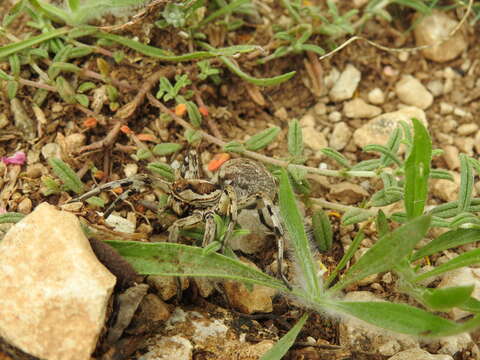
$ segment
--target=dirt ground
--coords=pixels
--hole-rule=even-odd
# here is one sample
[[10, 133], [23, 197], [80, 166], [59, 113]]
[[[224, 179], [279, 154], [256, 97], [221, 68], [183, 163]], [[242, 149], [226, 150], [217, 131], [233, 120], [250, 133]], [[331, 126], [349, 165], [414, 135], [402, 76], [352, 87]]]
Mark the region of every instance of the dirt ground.
[[[41, 177], [49, 172], [49, 166], [45, 158], [46, 144], [58, 144], [64, 160], [79, 174], [88, 186], [124, 177], [126, 164], [138, 163], [138, 172], [147, 172], [144, 161], [135, 162], [131, 157], [137, 150], [140, 142], [115, 128], [120, 122], [126, 125], [136, 134], [150, 134], [153, 141], [139, 141], [147, 145], [164, 142], [186, 143], [183, 128], [174, 122], [164, 122], [159, 119], [159, 111], [144, 98], [138, 103], [132, 116], [122, 120], [105, 104], [98, 115], [67, 103], [54, 93], [49, 93], [41, 107], [42, 115], [35, 114], [31, 104], [35, 91], [34, 87], [22, 86], [17, 96], [23, 103], [29, 117], [36, 119], [35, 138], [28, 140], [13, 122], [13, 109], [5, 91], [0, 92], [0, 114], [9, 118], [8, 125], [0, 129], [0, 156], [9, 156], [20, 150], [27, 154], [27, 165], [15, 172], [9, 167], [0, 163], [0, 207], [10, 211], [28, 213], [43, 201], [58, 205], [64, 204], [73, 195], [66, 192], [45, 196]], [[363, 41], [355, 42], [315, 65], [322, 71], [320, 81], [335, 68], [341, 72], [350, 63], [361, 72], [361, 81], [353, 97], [366, 99], [369, 91], [378, 87], [386, 94], [386, 101], [380, 105], [383, 113], [397, 110], [400, 102], [393, 94], [396, 85], [403, 75], [411, 75], [425, 83], [442, 78], [447, 66], [455, 74], [452, 91], [434, 97], [433, 104], [425, 111], [434, 148], [456, 147], [460, 153], [472, 151], [470, 155], [478, 158], [478, 137], [471, 136], [472, 147], [466, 148], [461, 136], [454, 135], [454, 129], [463, 124], [480, 124], [480, 93], [478, 60], [480, 56], [479, 25], [464, 27], [468, 49], [455, 59], [445, 63], [437, 63], [426, 59], [420, 51], [398, 53], [381, 50]], [[277, 139], [261, 152], [272, 157], [282, 158], [286, 154], [288, 121], [294, 118], [300, 119], [319, 103], [325, 105], [327, 114], [343, 111], [344, 102], [331, 102], [325, 83], [320, 96], [313, 94], [311, 80], [306, 68], [307, 55], [299, 54], [271, 61], [264, 65], [257, 65], [253, 56], [241, 60], [242, 70], [258, 77], [269, 77], [295, 70], [297, 75], [281, 85], [270, 87], [257, 87], [246, 83], [225, 69], [222, 73], [222, 83], [218, 86], [210, 82], [195, 81], [197, 95], [208, 108], [210, 116], [202, 125], [203, 130], [225, 141], [242, 140], [274, 124], [282, 129]], [[127, 86], [119, 86], [119, 107], [132, 102], [157, 71], [162, 70], [172, 78], [174, 74], [196, 73], [190, 63], [164, 64], [125, 48], [127, 60], [117, 64], [101, 54], [95, 53], [76, 62], [81, 68], [98, 71], [97, 58], [105, 57], [110, 66], [112, 79]], [[321, 314], [312, 314], [286, 359], [386, 359], [386, 356], [351, 351], [339, 345], [338, 321]], [[279, 296], [275, 298], [273, 313], [255, 315], [229, 314], [231, 329], [244, 334], [250, 343], [277, 339], [288, 331], [298, 319], [299, 311], [291, 300]], [[372, 19], [362, 31], [362, 36], [388, 47], [404, 48], [416, 46], [412, 32], [407, 32], [414, 12], [408, 12], [390, 23]], [[188, 51], [187, 43], [175, 32], [142, 26], [152, 19], [148, 17], [143, 22], [127, 28], [124, 34], [150, 40], [150, 44], [179, 53]], [[253, 43], [267, 46], [271, 40], [271, 29], [264, 26], [252, 25], [226, 35], [213, 27], [211, 38], [219, 37], [221, 44]], [[226, 316], [215, 312], [220, 307], [229, 307], [218, 292], [204, 300], [193, 284], [184, 293], [179, 306], [185, 309], [202, 309], [213, 318]], [[146, 194], [133, 196], [129, 201], [140, 214], [137, 218], [137, 233], [146, 238], [165, 239], [165, 226], [156, 220], [154, 212], [135, 206]], [[334, 248], [322, 258], [327, 267], [333, 267], [343, 254], [340, 239], [356, 228], [340, 229], [337, 217], [330, 216], [335, 225]], [[145, 333], [118, 345], [119, 349], [111, 358], [120, 359], [120, 352], [130, 353], [126, 358], [136, 358], [140, 355]], [[198, 147], [204, 167], [222, 149], [204, 139]], [[250, 255], [249, 259], [262, 268], [273, 261], [275, 252], [272, 238], [272, 250]], [[367, 158], [351, 141], [341, 153], [354, 163]], [[324, 161], [330, 167], [335, 167], [334, 163], [306, 147], [307, 165], [317, 167]], [[335, 124], [326, 116], [317, 116], [316, 129], [329, 137]], [[369, 290], [388, 299], [397, 299], [393, 287], [384, 286], [380, 292], [367, 285], [350, 290]], [[329, 189], [321, 184], [312, 182], [312, 197], [330, 198]], [[370, 119], [341, 117], [352, 133]], [[92, 223], [105, 227], [105, 222], [92, 210], [77, 211]], [[454, 170], [443, 156], [434, 160], [434, 166]], [[204, 349], [193, 354], [194, 359], [217, 359]], [[126, 216], [132, 209], [127, 203], [116, 206], [119, 214]], [[446, 114], [441, 108], [443, 102], [462, 110]], [[96, 115], [98, 122], [95, 127], [85, 127], [85, 119]], [[20, 34], [28, 29], [20, 17], [14, 32]], [[166, 158], [167, 162], [184, 159], [184, 150]], [[90, 170], [93, 165], [104, 174], [99, 178], [92, 177]], [[25, 67], [22, 78], [35, 80], [35, 75]], [[283, 14], [283, 7], [271, 5], [276, 18]], [[455, 355], [456, 360], [471, 358], [469, 354], [460, 352]], [[440, 203], [445, 200], [433, 195], [430, 204]], [[8, 2], [0, 5], [0, 18], [8, 7]], [[169, 310], [174, 309], [175, 299], [168, 302]], [[6, 62], [0, 62], [0, 69], [9, 69]], [[332, 185], [340, 180], [326, 179]], [[309, 337], [317, 340], [313, 345]], [[141, 217], [149, 218], [148, 224]], [[456, 124], [447, 126], [453, 120]]]

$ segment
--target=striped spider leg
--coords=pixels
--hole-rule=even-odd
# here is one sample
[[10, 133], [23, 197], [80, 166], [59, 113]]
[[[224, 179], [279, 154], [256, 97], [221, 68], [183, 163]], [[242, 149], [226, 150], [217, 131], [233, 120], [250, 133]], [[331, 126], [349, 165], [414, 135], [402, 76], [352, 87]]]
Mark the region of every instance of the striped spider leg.
[[285, 236], [281, 221], [275, 210], [273, 202], [276, 196], [277, 190], [275, 179], [262, 164], [253, 160], [242, 158], [236, 158], [228, 161], [221, 167], [217, 176], [217, 182], [222, 186], [232, 186], [235, 192], [237, 203], [237, 211], [247, 208], [256, 208], [260, 219], [263, 224], [274, 233], [277, 243], [278, 275], [287, 287], [291, 288], [289, 283], [284, 274], [284, 242]]

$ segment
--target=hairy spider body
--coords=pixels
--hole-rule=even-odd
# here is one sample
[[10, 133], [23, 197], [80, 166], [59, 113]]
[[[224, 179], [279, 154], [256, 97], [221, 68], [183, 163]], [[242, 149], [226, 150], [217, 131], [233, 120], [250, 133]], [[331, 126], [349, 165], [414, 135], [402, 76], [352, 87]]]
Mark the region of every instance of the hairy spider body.
[[169, 242], [177, 242], [182, 228], [189, 227], [204, 221], [205, 228], [202, 245], [206, 246], [215, 240], [216, 226], [214, 214], [230, 217], [223, 245], [227, 242], [236, 224], [238, 212], [242, 209], [249, 208], [257, 208], [260, 219], [264, 225], [276, 234], [277, 241], [279, 274], [284, 282], [289, 285], [283, 273], [284, 232], [279, 218], [274, 209], [274, 201], [276, 197], [276, 183], [274, 178], [266, 168], [260, 163], [249, 159], [239, 158], [230, 160], [221, 166], [217, 175], [213, 180], [205, 180], [200, 178], [197, 155], [195, 151], [190, 151], [182, 167], [176, 173], [176, 180], [169, 182], [159, 179], [153, 179], [146, 175], [136, 175], [132, 177], [107, 183], [84, 194], [73, 200], [82, 201], [105, 190], [109, 190], [121, 186], [133, 187], [121, 195], [106, 209], [104, 216], [108, 217], [117, 202], [140, 190], [143, 185], [158, 186], [167, 190], [170, 196], [167, 206], [173, 210], [179, 217], [168, 229], [169, 235]]

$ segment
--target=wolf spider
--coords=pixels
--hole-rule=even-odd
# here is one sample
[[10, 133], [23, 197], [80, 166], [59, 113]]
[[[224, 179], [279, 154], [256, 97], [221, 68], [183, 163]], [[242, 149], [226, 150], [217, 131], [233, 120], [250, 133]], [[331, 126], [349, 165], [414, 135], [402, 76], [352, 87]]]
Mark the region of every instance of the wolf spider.
[[278, 216], [275, 212], [273, 203], [276, 196], [276, 183], [273, 177], [261, 163], [245, 158], [232, 159], [223, 164], [213, 180], [205, 180], [200, 178], [198, 158], [196, 151], [190, 151], [180, 170], [175, 172], [175, 180], [171, 182], [141, 174], [103, 184], [71, 201], [82, 201], [98, 194], [103, 191], [125, 186], [129, 188], [113, 201], [104, 214], [105, 218], [109, 216], [118, 202], [126, 199], [146, 185], [158, 186], [170, 194], [167, 207], [173, 210], [180, 218], [168, 228], [169, 236], [168, 242], [177, 242], [182, 228], [189, 227], [204, 221], [205, 227], [202, 244], [203, 248], [215, 240], [216, 226], [214, 215], [226, 216], [230, 218], [221, 249], [227, 243], [236, 223], [239, 210], [256, 208], [261, 222], [276, 235], [277, 243], [278, 267], [278, 275], [286, 285], [290, 286], [283, 272], [284, 236], [284, 231]]

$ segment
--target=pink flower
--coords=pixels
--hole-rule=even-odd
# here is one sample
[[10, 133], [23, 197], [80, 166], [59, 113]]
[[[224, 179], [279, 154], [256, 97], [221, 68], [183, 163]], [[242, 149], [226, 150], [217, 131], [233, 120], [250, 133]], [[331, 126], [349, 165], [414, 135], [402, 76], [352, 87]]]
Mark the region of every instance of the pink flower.
[[7, 157], [2, 157], [1, 160], [4, 164], [11, 164], [22, 165], [24, 164], [26, 160], [26, 156], [24, 152], [22, 151], [18, 151], [20, 152], [16, 152], [13, 156]]

